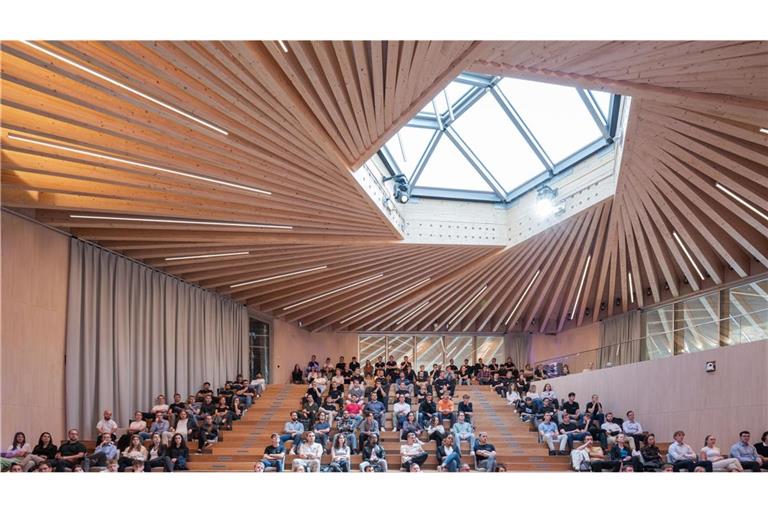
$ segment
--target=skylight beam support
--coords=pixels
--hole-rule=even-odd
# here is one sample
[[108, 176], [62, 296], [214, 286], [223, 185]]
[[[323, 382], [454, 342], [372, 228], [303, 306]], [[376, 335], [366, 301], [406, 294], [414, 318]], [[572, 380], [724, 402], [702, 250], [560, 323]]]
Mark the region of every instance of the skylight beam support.
[[448, 137], [467, 160], [483, 179], [487, 183], [502, 202], [505, 200], [505, 192], [503, 188], [498, 182], [491, 172], [487, 169], [483, 163], [471, 150], [455, 130], [453, 127], [449, 127], [444, 131]]
[[494, 87], [490, 91], [501, 107], [516, 127], [520, 133], [539, 159], [551, 174], [554, 170], [554, 164], [538, 141], [508, 99], [498, 87]]
[[446, 128], [450, 126], [489, 91], [489, 87], [478, 87], [463, 96], [453, 107], [453, 120], [448, 116], [442, 120], [443, 127]]
[[419, 114], [408, 122], [405, 126], [423, 129], [430, 129], [437, 130], [439, 129], [439, 125], [437, 121], [434, 117], [435, 116]]
[[601, 133], [604, 139], [608, 140], [610, 136], [606, 122], [598, 108], [592, 95], [583, 89], [577, 87], [576, 90]]
[[383, 158], [382, 158], [389, 169], [392, 176], [395, 176], [399, 174], [403, 174], [396, 161], [393, 157], [391, 153], [386, 146], [382, 146], [381, 151]]
[[409, 180], [409, 187], [408, 194], [411, 195], [414, 187], [418, 181], [430, 158], [442, 136], [443, 132], [436, 130], [428, 143], [417, 164], [415, 167], [411, 177]]

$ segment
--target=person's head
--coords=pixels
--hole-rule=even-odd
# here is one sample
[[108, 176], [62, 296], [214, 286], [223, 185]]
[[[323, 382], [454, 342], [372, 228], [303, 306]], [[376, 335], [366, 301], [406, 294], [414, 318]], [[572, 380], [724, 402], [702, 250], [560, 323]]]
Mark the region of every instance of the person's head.
[[597, 403], [599, 400], [599, 396], [597, 394], [593, 394], [591, 397], [591, 399], [593, 403]]
[[108, 410], [104, 410], [103, 413], [103, 417], [105, 421], [109, 421], [112, 417], [112, 411]]
[[530, 405], [534, 402], [533, 401], [531, 397], [526, 397], [525, 399], [525, 403], [529, 405]]
[[481, 443], [485, 444], [487, 442], [488, 436], [486, 432], [480, 432], [478, 436], [479, 439]]
[[75, 472], [83, 472], [83, 468], [79, 465], [77, 465], [73, 467], [72, 471]]
[[207, 414], [204, 416], [204, 420], [205, 424], [209, 425], [213, 423], [213, 416], [209, 414]]
[[431, 393], [428, 393], [426, 396], [426, 400], [429, 402], [431, 402], [433, 401], [433, 397]]
[[761, 437], [761, 442], [762, 440], [763, 444], [767, 444], [768, 443], [767, 438], [768, 440], [768, 431], [767, 431], [763, 433]]
[[415, 433], [411, 432], [408, 432], [406, 440], [407, 444], [411, 445], [415, 442], [416, 438], [416, 437]]
[[374, 467], [372, 465], [369, 465], [365, 466], [364, 472], [374, 472]]
[[[546, 423], [550, 423], [552, 418], [552, 414], [549, 412], [548, 412], [544, 414], [544, 422]], [[565, 422], [565, 419], [564, 420]]]
[[314, 404], [314, 400], [311, 394], [308, 394], [306, 397], [307, 404], [310, 405]]
[[543, 403], [543, 404], [545, 407], [549, 407], [551, 404], [551, 400], [548, 398], [544, 398]]
[[204, 397], [204, 402], [207, 404], [211, 404], [212, 402], [212, 395], [210, 394], [206, 394]]
[[185, 446], [185, 442], [183, 437], [181, 434], [177, 433], [173, 435], [171, 445], [178, 448], [182, 448]]
[[302, 465], [295, 465], [297, 466], [293, 466], [292, 472], [306, 472], [306, 470], [304, 466]]
[[79, 431], [76, 429], [70, 429], [68, 432], [68, 438], [70, 442], [77, 442], [79, 438]]
[[440, 420], [438, 416], [434, 415], [431, 419], [430, 422], [432, 426], [436, 426], [440, 425]]
[[398, 398], [398, 399], [400, 403], [404, 403], [406, 398], [405, 395], [401, 394], [400, 394]]
[[196, 401], [196, 399], [194, 395], [189, 395], [187, 399], [187, 404], [193, 405]]
[[646, 437], [646, 439], [645, 444], [648, 446], [654, 446], [656, 441], [655, 436], [655, 434], [651, 433]]
[[161, 394], [159, 394], [156, 399], [156, 404], [162, 405], [166, 403], [166, 399], [165, 395]]
[[535, 393], [537, 389], [535, 384], [531, 384], [529, 387], [529, 391], [532, 393]]
[[100, 437], [101, 442], [107, 444], [112, 442], [112, 437], [110, 433], [103, 433]]
[[662, 472], [673, 472], [674, 468], [672, 464], [666, 463], [662, 465]]
[[715, 446], [716, 440], [715, 436], [714, 436], [710, 434], [705, 437], [704, 444], [706, 447], [710, 447], [711, 448]]
[[693, 472], [704, 472], [706, 471], [704, 467], [699, 466], [695, 466]]
[[507, 470], [506, 465], [502, 463], [503, 464], [498, 464], [496, 467], [495, 472], [507, 472]]
[[259, 461], [254, 464], [253, 469], [254, 472], [264, 472], [265, 468], [265, 465], [261, 462]]
[[152, 434], [151, 440], [153, 445], [158, 447], [161, 443], [162, 439], [161, 440], [161, 435], [156, 432]]
[[293, 371], [296, 372], [301, 371], [300, 366], [298, 363], [296, 364], [295, 365]]
[[590, 413], [586, 412], [584, 414], [584, 420], [583, 420], [585, 425], [589, 425], [592, 421], [592, 416]]
[[39, 446], [46, 446], [52, 443], [52, 435], [48, 432], [44, 432], [40, 435], [38, 443]]
[[741, 442], [745, 444], [749, 444], [751, 436], [750, 432], [745, 430], [739, 433], [739, 437]]
[[178, 414], [178, 418], [182, 420], [187, 419], [188, 419], [188, 412], [185, 410], [187, 409], [181, 409]]
[[412, 463], [410, 467], [409, 472], [421, 472], [421, 469], [419, 465], [415, 463]]
[[134, 473], [139, 473], [144, 471], [144, 462], [140, 460], [134, 460], [132, 463], [132, 469]]
[[459, 412], [457, 416], [457, 420], [459, 423], [463, 423], [465, 421], [466, 417], [465, 413], [462, 411], [463, 412]]
[[22, 467], [19, 463], [15, 462], [12, 462], [9, 468], [9, 472], [23, 472], [23, 468]]
[[181, 402], [182, 397], [181, 394], [177, 393], [175, 393], [174, 396], [174, 402], [177, 403]]
[[143, 420], [143, 415], [141, 411], [135, 411], [134, 416], [134, 420], [138, 422]]
[[52, 472], [52, 469], [49, 462], [43, 461], [38, 465], [37, 472]]
[[634, 472], [634, 469], [632, 465], [627, 465], [622, 468], [622, 472]]
[[296, 411], [292, 411], [290, 414], [290, 418], [292, 422], [296, 422], [298, 419], [298, 415]]
[[163, 421], [163, 413], [161, 412], [157, 412], [155, 415], [155, 421], [158, 422]]
[[459, 472], [471, 472], [471, 469], [468, 463], [462, 463], [459, 469]]
[[12, 445], [15, 447], [19, 447], [23, 446], [26, 442], [26, 437], [24, 433], [22, 432], [16, 432], [14, 436], [14, 439]]
[[379, 444], [379, 434], [368, 434], [368, 444], [372, 446]]
[[550, 383], [546, 383], [544, 386], [543, 390], [544, 392], [551, 391], [552, 391], [552, 387]]
[[606, 422], [611, 423], [613, 422], [614, 416], [612, 412], [608, 412], [605, 416], [605, 418]]
[[345, 447], [346, 447], [346, 436], [342, 435], [338, 435], [335, 439], [333, 445], [335, 449], [341, 449]]
[[468, 394], [464, 394], [462, 397], [463, 401], [465, 404], [469, 402], [470, 396]]
[[[307, 441], [310, 445], [314, 444], [316, 435], [311, 431], [307, 434], [306, 439], [307, 437]], [[339, 436], [337, 437], [343, 438], [346, 436]]]
[[584, 444], [591, 443], [593, 440], [593, 438], [591, 434], [586, 434], [584, 437], [584, 441], [583, 439]]
[[118, 462], [116, 459], [112, 459], [107, 462], [107, 472], [118, 472], [119, 466]]
[[682, 430], [677, 430], [679, 431], [674, 432], [673, 437], [677, 443], [683, 443], [683, 441], [685, 434]]
[[348, 420], [350, 418], [350, 414], [348, 410], [344, 409], [342, 412], [342, 417], [344, 420]]
[[623, 433], [619, 433], [616, 437], [616, 443], [620, 445], [623, 445], [626, 441], [625, 434]]
[[211, 385], [210, 382], [204, 382], [203, 385], [203, 390], [209, 390]]
[[629, 421], [634, 421], [635, 417], [635, 415], [634, 411], [631, 411], [631, 410], [627, 412], [626, 415]]
[[341, 370], [340, 368], [336, 368], [335, 373], [336, 376], [341, 376]]
[[570, 416], [567, 412], [563, 412], [562, 415], [562, 421], [565, 425], [566, 424], [570, 422]]
[[453, 444], [454, 440], [452, 435], [447, 435], [447, 436], [443, 438], [443, 445], [446, 446], [450, 447], [454, 445]]
[[130, 438], [130, 448], [136, 449], [140, 447], [142, 443], [141, 441], [141, 437], [137, 434], [133, 434]]

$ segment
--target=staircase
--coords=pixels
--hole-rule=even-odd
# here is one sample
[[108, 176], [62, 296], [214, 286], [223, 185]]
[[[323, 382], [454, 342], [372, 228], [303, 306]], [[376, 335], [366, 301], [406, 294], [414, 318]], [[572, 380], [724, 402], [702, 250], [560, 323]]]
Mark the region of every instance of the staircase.
[[[274, 432], [282, 433], [283, 425], [289, 418], [290, 412], [298, 408], [307, 386], [295, 385], [270, 385], [260, 399], [256, 400], [243, 418], [235, 423], [232, 431], [225, 432], [223, 441], [213, 445], [201, 455], [193, 455], [188, 465], [191, 471], [252, 471], [254, 463], [262, 458], [264, 449], [270, 442], [270, 434]], [[510, 406], [500, 397], [486, 386], [457, 386], [457, 396], [468, 393], [474, 405], [474, 422], [477, 432], [484, 431], [488, 433], [488, 441], [496, 447], [497, 463], [506, 465], [508, 471], [569, 471], [570, 458], [566, 456], [548, 456], [546, 446], [538, 443], [536, 432], [530, 431], [529, 425], [521, 422]], [[386, 432], [381, 432], [381, 443], [386, 452], [390, 471], [400, 471], [399, 432], [392, 432], [391, 413], [394, 396], [394, 385], [385, 422]], [[435, 442], [431, 441], [423, 446], [429, 455], [422, 469], [436, 470]], [[351, 456], [352, 471], [358, 470], [361, 459], [360, 454]], [[466, 452], [466, 444], [462, 444], [462, 462], [473, 465], [473, 461]], [[287, 455], [285, 470], [290, 471], [293, 456]], [[323, 455], [322, 464], [330, 463], [330, 455]]]

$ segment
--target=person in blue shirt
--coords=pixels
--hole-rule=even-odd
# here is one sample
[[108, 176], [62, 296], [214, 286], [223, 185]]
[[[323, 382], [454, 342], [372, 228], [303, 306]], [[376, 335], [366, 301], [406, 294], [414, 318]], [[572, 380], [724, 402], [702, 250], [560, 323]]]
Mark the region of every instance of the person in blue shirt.
[[293, 440], [293, 445], [291, 449], [292, 453], [296, 451], [301, 443], [303, 432], [304, 434], [304, 425], [299, 421], [297, 412], [293, 411], [290, 414], [290, 421], [285, 423], [284, 430], [284, 434], [280, 435], [280, 442], [282, 446], [288, 440]]
[[539, 433], [548, 446], [550, 456], [556, 455], [554, 444], [555, 441], [559, 442], [559, 450], [557, 454], [562, 455], [565, 453], [565, 447], [569, 437], [565, 434], [559, 434], [558, 427], [552, 420], [552, 414], [548, 411], [544, 416], [544, 420], [539, 424], [538, 429]]
[[106, 467], [109, 460], [116, 460], [119, 456], [119, 452], [114, 442], [110, 433], [103, 433], [101, 437], [101, 442], [95, 449], [93, 454], [85, 457], [89, 462], [89, 467]]
[[768, 469], [768, 461], [765, 461], [757, 452], [756, 447], [750, 444], [751, 435], [749, 431], [742, 431], [739, 435], [740, 441], [733, 445], [730, 450], [730, 457], [738, 459], [742, 466], [746, 470], [751, 470], [754, 472], [759, 472], [763, 469]]
[[318, 419], [313, 426], [312, 430], [315, 434], [316, 442], [320, 444], [323, 448], [327, 452], [329, 435], [331, 428], [330, 421], [329, 423], [326, 413], [322, 411], [318, 413]]
[[384, 424], [383, 422], [386, 409], [384, 404], [375, 398], [374, 394], [370, 394], [364, 409], [364, 413], [371, 413], [383, 432], [384, 428]]

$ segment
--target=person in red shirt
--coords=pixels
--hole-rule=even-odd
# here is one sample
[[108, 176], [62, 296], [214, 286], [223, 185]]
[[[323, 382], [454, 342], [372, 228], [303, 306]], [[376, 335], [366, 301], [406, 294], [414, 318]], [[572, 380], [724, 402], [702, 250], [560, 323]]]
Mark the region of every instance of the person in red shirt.
[[355, 395], [351, 400], [347, 403], [344, 410], [348, 412], [350, 416], [354, 417], [356, 422], [356, 429], [363, 420], [363, 414], [362, 416], [363, 406]]

